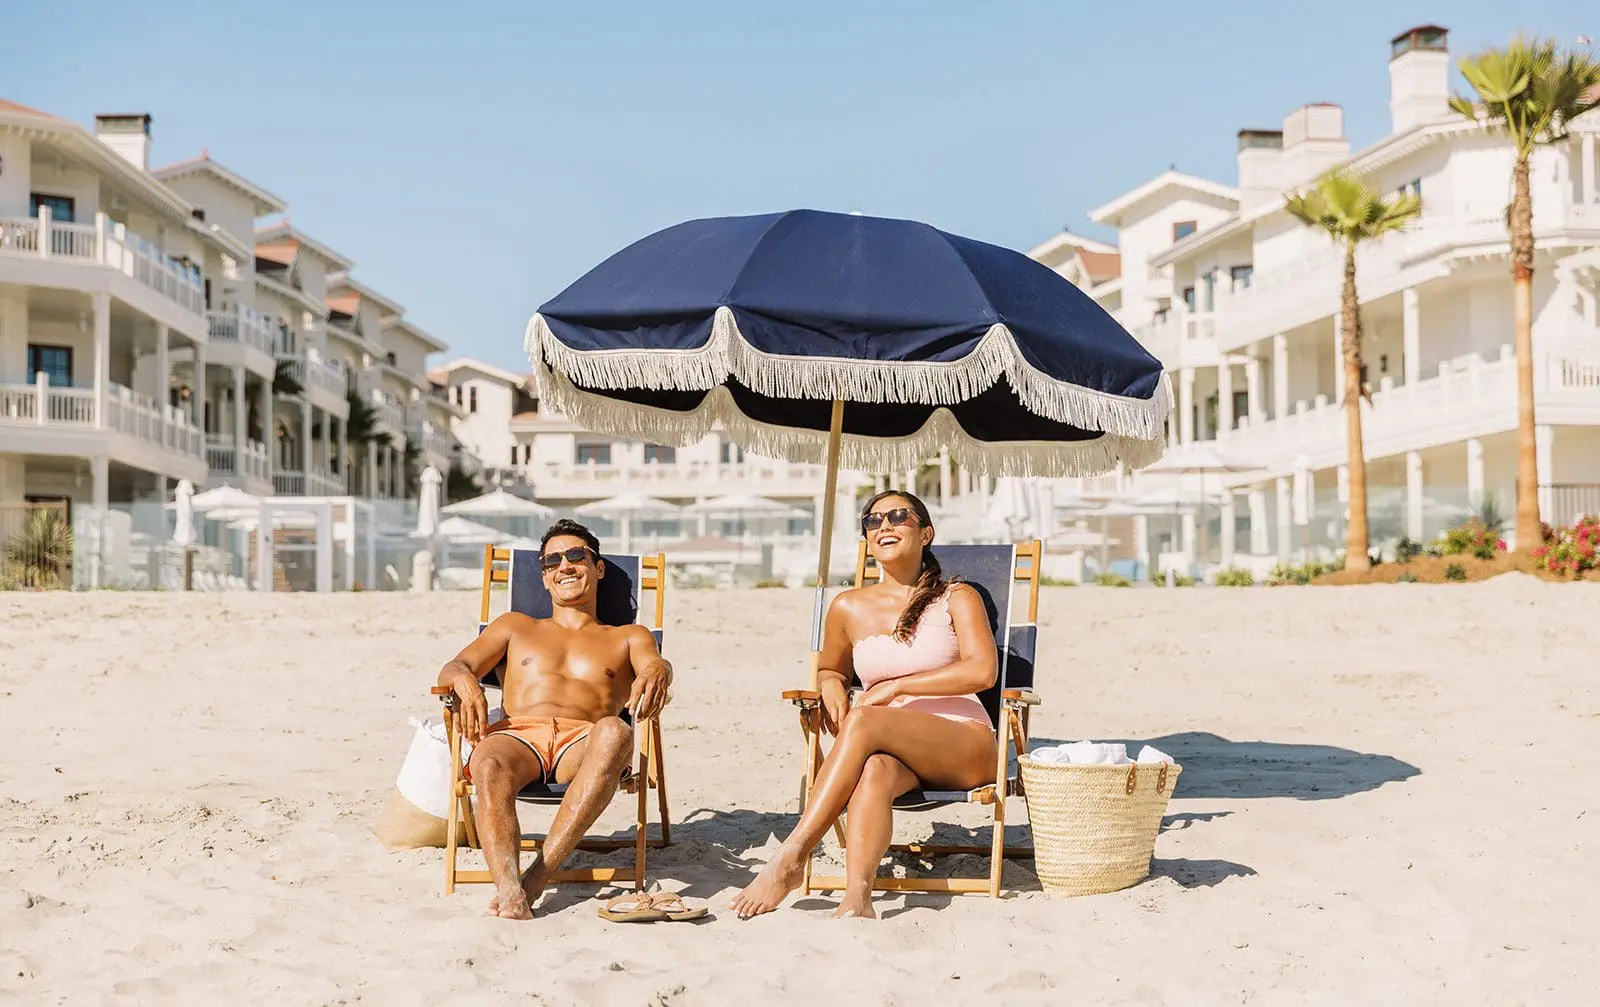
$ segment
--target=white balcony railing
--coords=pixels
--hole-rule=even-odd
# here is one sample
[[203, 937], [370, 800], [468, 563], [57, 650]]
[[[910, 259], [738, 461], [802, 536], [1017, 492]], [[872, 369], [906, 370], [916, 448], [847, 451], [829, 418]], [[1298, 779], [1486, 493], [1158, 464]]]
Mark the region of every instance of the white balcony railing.
[[376, 414], [378, 422], [393, 432], [399, 433], [405, 431], [405, 410], [401, 403], [391, 396], [377, 389], [369, 391], [369, 399]]
[[309, 348], [306, 352], [306, 359], [304, 368], [305, 382], [312, 389], [319, 390], [339, 399], [345, 398], [348, 386], [345, 368], [340, 361], [326, 358], [315, 348]]
[[[113, 383], [102, 398], [103, 428], [197, 459], [203, 457], [203, 436], [182, 410], [156, 401]], [[97, 427], [94, 390], [85, 388], [59, 388], [40, 381], [30, 385], [0, 385], [0, 425], [27, 424], [38, 426], [93, 430]]]
[[221, 342], [242, 343], [268, 355], [274, 355], [274, 334], [269, 317], [246, 306], [237, 305], [220, 311], [209, 312], [207, 316], [209, 339]]
[[105, 214], [97, 214], [93, 224], [59, 223], [52, 220], [48, 207], [41, 207], [38, 218], [0, 218], [0, 255], [33, 257], [111, 269], [122, 273], [193, 313], [204, 312], [204, 283], [199, 270], [173, 261], [149, 242], [123, 225], [111, 222]]
[[337, 496], [346, 495], [343, 480], [338, 476], [326, 470], [308, 473], [298, 470], [280, 470], [273, 473], [274, 492], [281, 496]]
[[270, 477], [270, 459], [266, 446], [258, 441], [247, 440], [241, 451], [233, 440], [213, 437], [208, 439], [206, 447], [207, 468], [213, 475], [238, 477], [265, 481]]
[[[1509, 429], [1515, 424], [1517, 399], [1515, 361], [1509, 346], [1504, 346], [1496, 359], [1486, 360], [1476, 354], [1441, 363], [1436, 375], [1409, 385], [1396, 385], [1386, 378], [1372, 394], [1370, 407], [1363, 407], [1363, 441], [1369, 458], [1389, 457], [1406, 451], [1423, 450]], [[1298, 402], [1290, 416], [1255, 423], [1245, 422], [1228, 434], [1228, 453], [1254, 459], [1269, 468], [1283, 469], [1302, 453], [1316, 466], [1340, 463], [1345, 451], [1345, 421], [1341, 405], [1319, 395], [1314, 403]], [[1600, 423], [1600, 354], [1557, 351], [1538, 354], [1535, 364], [1537, 410], [1573, 410], [1560, 421]]]

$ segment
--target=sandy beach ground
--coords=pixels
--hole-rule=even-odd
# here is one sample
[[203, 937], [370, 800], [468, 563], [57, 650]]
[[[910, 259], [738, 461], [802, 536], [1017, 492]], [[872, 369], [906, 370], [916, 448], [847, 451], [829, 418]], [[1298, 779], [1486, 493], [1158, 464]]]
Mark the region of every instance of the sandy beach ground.
[[[1582, 1003], [1600, 986], [1600, 936], [1591, 919], [1600, 880], [1600, 587], [1545, 585], [1514, 575], [1475, 585], [1227, 590], [1047, 589], [1036, 738], [1150, 741], [1186, 765], [1147, 882], [1121, 893], [1066, 901], [1043, 894], [1025, 863], [1007, 866], [1008, 898], [880, 895], [881, 922], [830, 920], [831, 898], [797, 898], [773, 915], [742, 923], [724, 908], [793, 822], [799, 754], [795, 716], [776, 694], [805, 680], [806, 591], [678, 592], [669, 598], [669, 649], [679, 680], [666, 722], [676, 846], [653, 855], [649, 879], [714, 909], [705, 924], [612, 925], [595, 917], [594, 887], [557, 889], [528, 924], [483, 918], [490, 889], [473, 885], [444, 897], [440, 850], [387, 854], [369, 831], [392, 785], [436, 670], [472, 634], [475, 595], [0, 595], [0, 1003], [702, 1004], [791, 1002], [873, 1004], [979, 1003]], [[982, 824], [981, 810], [943, 815], [945, 835]], [[902, 816], [900, 834], [917, 836], [929, 817]], [[628, 819], [621, 801], [601, 823], [612, 830]]]

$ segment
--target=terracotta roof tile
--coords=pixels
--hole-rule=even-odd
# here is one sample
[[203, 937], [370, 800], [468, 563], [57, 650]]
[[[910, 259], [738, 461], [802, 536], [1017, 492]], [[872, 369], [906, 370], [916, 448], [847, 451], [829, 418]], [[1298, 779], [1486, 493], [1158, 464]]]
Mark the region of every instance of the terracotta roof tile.
[[329, 309], [354, 317], [359, 310], [360, 296], [353, 292], [335, 295], [330, 294], [325, 297], [325, 302]]
[[292, 239], [281, 239], [265, 243], [258, 243], [255, 247], [256, 256], [285, 266], [292, 265], [298, 250], [298, 244]]
[[39, 116], [52, 119], [58, 119], [58, 117], [27, 106], [4, 99], [0, 99], [0, 111], [10, 111]]
[[1077, 252], [1092, 283], [1097, 284], [1120, 277], [1120, 253], [1104, 253], [1081, 249]]

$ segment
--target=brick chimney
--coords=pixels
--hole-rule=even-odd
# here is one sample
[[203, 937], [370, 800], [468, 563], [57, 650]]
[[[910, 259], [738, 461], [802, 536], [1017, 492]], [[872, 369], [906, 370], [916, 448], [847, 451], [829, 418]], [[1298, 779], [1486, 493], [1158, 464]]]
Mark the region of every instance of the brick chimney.
[[150, 130], [151, 116], [147, 113], [133, 114], [101, 114], [95, 116], [95, 134], [98, 139], [136, 167], [143, 171], [149, 171]]
[[1389, 65], [1391, 126], [1393, 133], [1402, 133], [1421, 125], [1449, 118], [1449, 58], [1447, 44], [1448, 30], [1440, 26], [1427, 25], [1409, 29], [1392, 39]]

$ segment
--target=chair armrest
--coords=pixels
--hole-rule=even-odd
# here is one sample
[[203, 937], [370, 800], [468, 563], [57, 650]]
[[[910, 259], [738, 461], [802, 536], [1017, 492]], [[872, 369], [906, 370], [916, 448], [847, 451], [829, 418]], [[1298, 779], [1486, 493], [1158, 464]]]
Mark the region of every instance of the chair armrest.
[[435, 686], [430, 689], [430, 695], [437, 696], [444, 696], [452, 694], [453, 690], [449, 687], [445, 686]]
[[820, 703], [821, 699], [820, 692], [809, 690], [787, 690], [782, 693], [782, 699], [802, 706], [810, 704]]
[[1015, 689], [1002, 690], [1002, 699], [1006, 704], [1016, 706], [1030, 706], [1041, 705], [1042, 701], [1035, 693], [1029, 690]]

